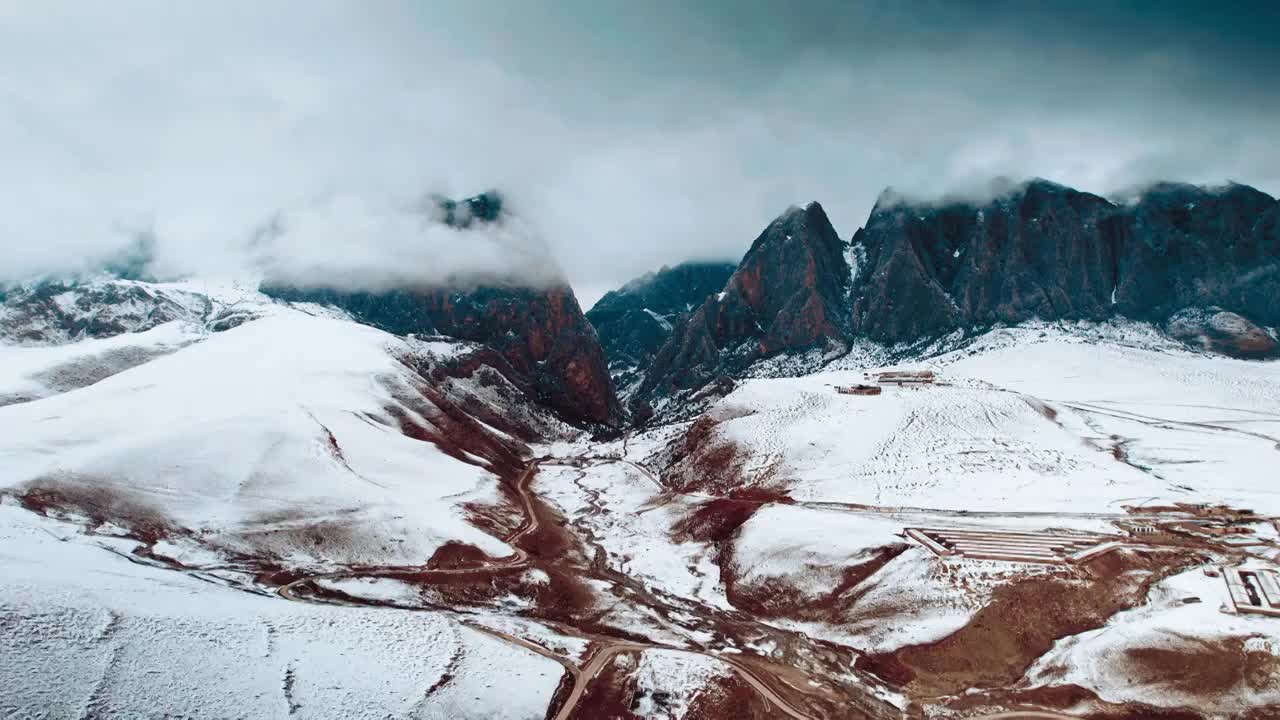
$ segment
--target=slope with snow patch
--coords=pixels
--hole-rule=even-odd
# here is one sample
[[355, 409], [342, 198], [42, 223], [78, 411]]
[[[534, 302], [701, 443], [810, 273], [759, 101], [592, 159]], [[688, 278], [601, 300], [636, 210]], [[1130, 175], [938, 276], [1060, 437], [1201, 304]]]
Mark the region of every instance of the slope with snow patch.
[[1280, 510], [1280, 493], [1271, 487], [1269, 468], [1280, 456], [1280, 364], [1231, 360], [1148, 344], [1086, 339], [1065, 330], [1036, 328], [999, 331], [928, 363], [942, 371], [941, 384], [919, 388], [886, 387], [879, 397], [839, 395], [835, 387], [866, 382], [861, 371], [830, 371], [802, 377], [746, 380], [707, 414], [726, 419], [715, 426], [718, 439], [735, 445], [748, 479], [766, 474], [798, 500], [961, 510], [1123, 512], [1121, 505], [1154, 499], [1238, 504], [1264, 511]]
[[6, 682], [0, 684], [0, 715], [7, 717], [235, 717], [253, 720], [292, 717], [472, 719], [542, 717], [562, 674], [558, 663], [470, 629], [436, 613], [378, 608], [325, 607], [262, 597], [200, 581], [184, 574], [140, 565], [99, 546], [110, 544], [78, 533], [66, 523], [40, 517], [7, 503], [0, 505], [0, 627], [0, 662]]

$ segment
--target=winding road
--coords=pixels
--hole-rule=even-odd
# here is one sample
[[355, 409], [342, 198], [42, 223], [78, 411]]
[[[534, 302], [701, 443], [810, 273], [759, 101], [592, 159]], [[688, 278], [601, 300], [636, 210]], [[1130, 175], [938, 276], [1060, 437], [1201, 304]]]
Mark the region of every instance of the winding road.
[[[396, 576], [409, 572], [415, 573], [428, 582], [434, 576], [482, 575], [531, 565], [529, 553], [518, 546], [519, 542], [540, 527], [531, 484], [541, 464], [561, 459], [544, 457], [528, 461], [513, 485], [522, 507], [523, 521], [503, 540], [514, 549], [510, 556], [485, 560], [482, 565], [462, 568], [435, 569], [424, 566], [412, 567], [398, 566], [312, 574], [277, 587], [276, 594], [284, 600], [358, 607], [383, 604], [365, 600], [354, 601], [330, 595], [316, 597], [298, 592], [301, 587], [325, 580]], [[557, 662], [573, 680], [573, 686], [553, 720], [568, 720], [577, 709], [588, 688], [610, 661], [619, 654], [659, 649], [703, 655], [723, 662], [781, 713], [795, 720], [823, 720], [794, 707], [752, 669], [735, 659], [711, 652], [670, 646], [657, 643], [626, 641], [612, 642], [598, 647], [581, 669], [566, 658], [536, 643], [464, 618], [460, 621], [470, 628], [508, 642]], [[577, 638], [596, 643], [601, 639], [593, 635], [577, 634]], [[643, 467], [629, 462], [640, 469], [661, 488], [660, 483]], [[557, 622], [556, 630], [573, 631]]]

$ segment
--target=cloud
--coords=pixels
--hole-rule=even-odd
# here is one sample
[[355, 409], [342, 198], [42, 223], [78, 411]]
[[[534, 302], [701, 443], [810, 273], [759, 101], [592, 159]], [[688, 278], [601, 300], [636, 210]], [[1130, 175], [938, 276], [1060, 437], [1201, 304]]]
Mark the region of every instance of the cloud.
[[247, 245], [246, 267], [257, 268], [268, 283], [373, 290], [420, 285], [460, 287], [488, 283], [520, 282], [538, 286], [562, 281], [564, 275], [539, 237], [518, 214], [505, 215], [494, 223], [473, 223], [467, 228], [454, 228], [441, 223], [434, 200], [386, 204], [367, 197], [339, 195], [301, 209], [275, 215]]
[[[545, 268], [522, 251], [544, 245], [586, 301], [649, 269], [686, 259], [737, 259], [769, 220], [790, 205], [819, 199], [845, 238], [861, 224], [884, 186], [929, 196], [980, 185], [997, 176], [1041, 176], [1099, 194], [1163, 178], [1208, 183], [1236, 180], [1280, 193], [1280, 152], [1270, 128], [1280, 110], [1276, 49], [1263, 30], [1276, 11], [1256, 8], [1169, 11], [1173, 2], [1134, 16], [1107, 3], [1054, 11], [1025, 3], [855, 3], [815, 0], [799, 8], [765, 0], [712, 1], [386, 2], [169, 3], [139, 0], [126, 13], [103, 3], [11, 4], [0, 10], [0, 136], [7, 152], [0, 176], [7, 200], [0, 221], [3, 278], [88, 264], [127, 248], [140, 227], [155, 235], [157, 262], [173, 272], [235, 273], [268, 259], [277, 274], [322, 274], [350, 266], [344, 278], [383, 283]], [[404, 209], [431, 191], [459, 197], [499, 187], [519, 208], [520, 235], [482, 239], [435, 233]], [[273, 252], [250, 246], [275, 221]]]

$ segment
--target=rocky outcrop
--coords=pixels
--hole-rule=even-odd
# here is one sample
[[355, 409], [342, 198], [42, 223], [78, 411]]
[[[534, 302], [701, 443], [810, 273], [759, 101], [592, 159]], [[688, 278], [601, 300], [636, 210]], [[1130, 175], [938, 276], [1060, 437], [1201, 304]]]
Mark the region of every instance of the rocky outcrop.
[[605, 358], [594, 330], [583, 314], [571, 289], [567, 285], [549, 288], [482, 288], [466, 291], [421, 290], [417, 295], [424, 316], [440, 334], [485, 344], [495, 350], [530, 383], [540, 402], [572, 419], [616, 427], [622, 424], [623, 414], [609, 375]]
[[854, 283], [853, 323], [858, 332], [886, 343], [908, 342], [965, 327], [1017, 322], [1026, 319], [1101, 318], [1109, 314], [1114, 283], [1113, 246], [1099, 229], [1115, 208], [1105, 199], [1038, 179], [1014, 192], [981, 205], [951, 203], [933, 207], [903, 203], [888, 193], [882, 195], [867, 223], [852, 239], [853, 253], [860, 259]]
[[[1280, 326], [1280, 202], [1242, 184], [1213, 189], [1169, 183], [1152, 186], [1132, 202], [1120, 204], [1039, 178], [1020, 185], [1009, 184], [988, 200], [911, 201], [886, 190], [867, 221], [846, 246], [839, 241], [818, 204], [788, 210], [760, 235], [723, 287], [690, 313], [660, 318], [672, 325], [669, 333], [653, 317], [623, 310], [609, 315], [610, 333], [641, 346], [669, 335], [645, 368], [642, 352], [628, 358], [638, 362], [626, 398], [640, 420], [676, 399], [697, 399], [701, 388], [729, 388], [746, 370], [798, 372], [825, 361], [832, 351], [863, 338], [898, 347], [897, 353], [956, 331], [969, 333], [1030, 320], [1104, 320], [1121, 316], [1150, 322], [1198, 347], [1249, 359], [1274, 356], [1275, 327]], [[756, 362], [774, 357], [767, 367]]]
[[1239, 358], [1254, 359], [1263, 359], [1277, 356], [1279, 346], [1274, 333], [1258, 326], [1242, 316], [1216, 308], [1190, 308], [1177, 312], [1169, 319], [1166, 328], [1170, 335], [1191, 345], [1207, 350]]
[[1116, 315], [1162, 323], [1181, 309], [1216, 307], [1264, 325], [1280, 324], [1280, 230], [1275, 199], [1241, 184], [1215, 189], [1161, 183], [1147, 190], [1136, 202], [1123, 205], [1039, 179], [984, 203], [953, 202], [928, 205], [901, 201], [886, 192], [852, 241], [854, 257], [858, 259], [853, 285], [853, 327], [856, 332], [885, 343], [907, 343], [959, 329], [971, 330], [1032, 319], [1103, 319]]
[[1276, 226], [1276, 199], [1244, 185], [1231, 185], [1221, 189], [1207, 189], [1190, 185], [1165, 183], [1151, 187], [1137, 203], [1117, 210], [1117, 310], [1128, 316], [1159, 321], [1185, 307], [1219, 306], [1266, 325], [1280, 324], [1280, 236]]
[[132, 332], [141, 332], [175, 320], [203, 322], [206, 308], [183, 293], [161, 293], [145, 283], [100, 278], [95, 280], [55, 280], [39, 281], [0, 290], [0, 341], [20, 345], [54, 345], [86, 339], [101, 339]]
[[[360, 321], [396, 334], [438, 334], [484, 344], [498, 353], [541, 402], [573, 421], [619, 428], [624, 418], [596, 332], [584, 316], [570, 287], [562, 282], [541, 288], [511, 282], [478, 287], [405, 287], [374, 291], [339, 290], [331, 288], [263, 285], [262, 292], [291, 302], [314, 302], [341, 308]], [[458, 202], [435, 199], [430, 216], [462, 232], [479, 224], [503, 222], [504, 206], [500, 195], [491, 192]]]
[[644, 275], [605, 295], [585, 314], [596, 330], [609, 362], [610, 370], [619, 386], [624, 387], [634, 382], [640, 369], [648, 366], [661, 347], [670, 338], [675, 327], [683, 325], [690, 314], [700, 306], [707, 297], [720, 291], [736, 268], [733, 263], [689, 262]]
[[699, 388], [718, 377], [737, 374], [756, 360], [783, 352], [825, 348], [841, 344], [850, 331], [847, 307], [849, 272], [843, 245], [819, 203], [811, 203], [803, 208], [793, 207], [777, 218], [760, 234], [720, 292], [707, 298], [673, 333], [657, 354], [632, 400], [633, 408], [641, 418], [648, 415], [655, 401]]
[[850, 275], [843, 245], [820, 205], [814, 201], [803, 208], [791, 208], [771, 224], [755, 241], [726, 286], [726, 292], [737, 296], [763, 329], [759, 350], [765, 355], [823, 344], [829, 339], [843, 337], [849, 329], [846, 306]]

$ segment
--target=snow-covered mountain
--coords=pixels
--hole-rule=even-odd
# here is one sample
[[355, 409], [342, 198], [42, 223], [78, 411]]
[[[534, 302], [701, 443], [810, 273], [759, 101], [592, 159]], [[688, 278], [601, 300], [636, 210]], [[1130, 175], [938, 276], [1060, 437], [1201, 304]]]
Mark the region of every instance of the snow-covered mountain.
[[[1153, 204], [1125, 206], [1035, 183], [991, 207], [929, 210], [886, 200], [851, 244], [840, 240], [818, 204], [790, 209], [764, 231], [738, 266], [675, 267], [622, 290], [584, 317], [568, 287], [400, 288], [373, 292], [100, 278], [9, 287], [0, 302], [0, 716], [22, 717], [779, 718], [1117, 717], [1266, 718], [1280, 714], [1280, 524], [1274, 469], [1280, 459], [1280, 364], [1268, 358], [1269, 210], [1256, 195], [1228, 188], [1210, 216], [1164, 201], [1185, 190], [1162, 188]], [[1170, 280], [1104, 282], [1118, 265], [1087, 266], [1099, 238], [1085, 233], [1114, 220], [1152, 230], [1127, 263]], [[447, 223], [484, 223], [501, 217], [501, 205], [450, 205]], [[599, 432], [625, 420], [604, 367], [605, 352], [634, 414], [617, 433]], [[1029, 252], [1038, 247], [1064, 269], [1052, 273]]]
[[[1037, 320], [1145, 321], [1194, 346], [1239, 358], [1274, 358], [1280, 350], [1276, 299], [1280, 292], [1280, 201], [1242, 184], [1212, 189], [1173, 183], [1156, 184], [1130, 202], [1119, 204], [1039, 178], [1005, 190], [989, 200], [917, 201], [886, 189], [865, 223], [847, 242], [842, 242], [818, 203], [787, 209], [758, 236], [719, 292], [702, 296], [700, 304], [671, 331], [663, 345], [638, 364], [629, 350], [607, 347], [623, 396], [638, 419], [687, 412], [689, 398], [723, 393], [733, 379], [778, 369], [783, 374], [816, 370], [848, 351], [872, 345], [899, 358], [917, 357], [948, 336], [968, 338], [993, 328]], [[610, 334], [644, 333], [652, 320], [633, 313], [629, 326], [610, 325]]]

